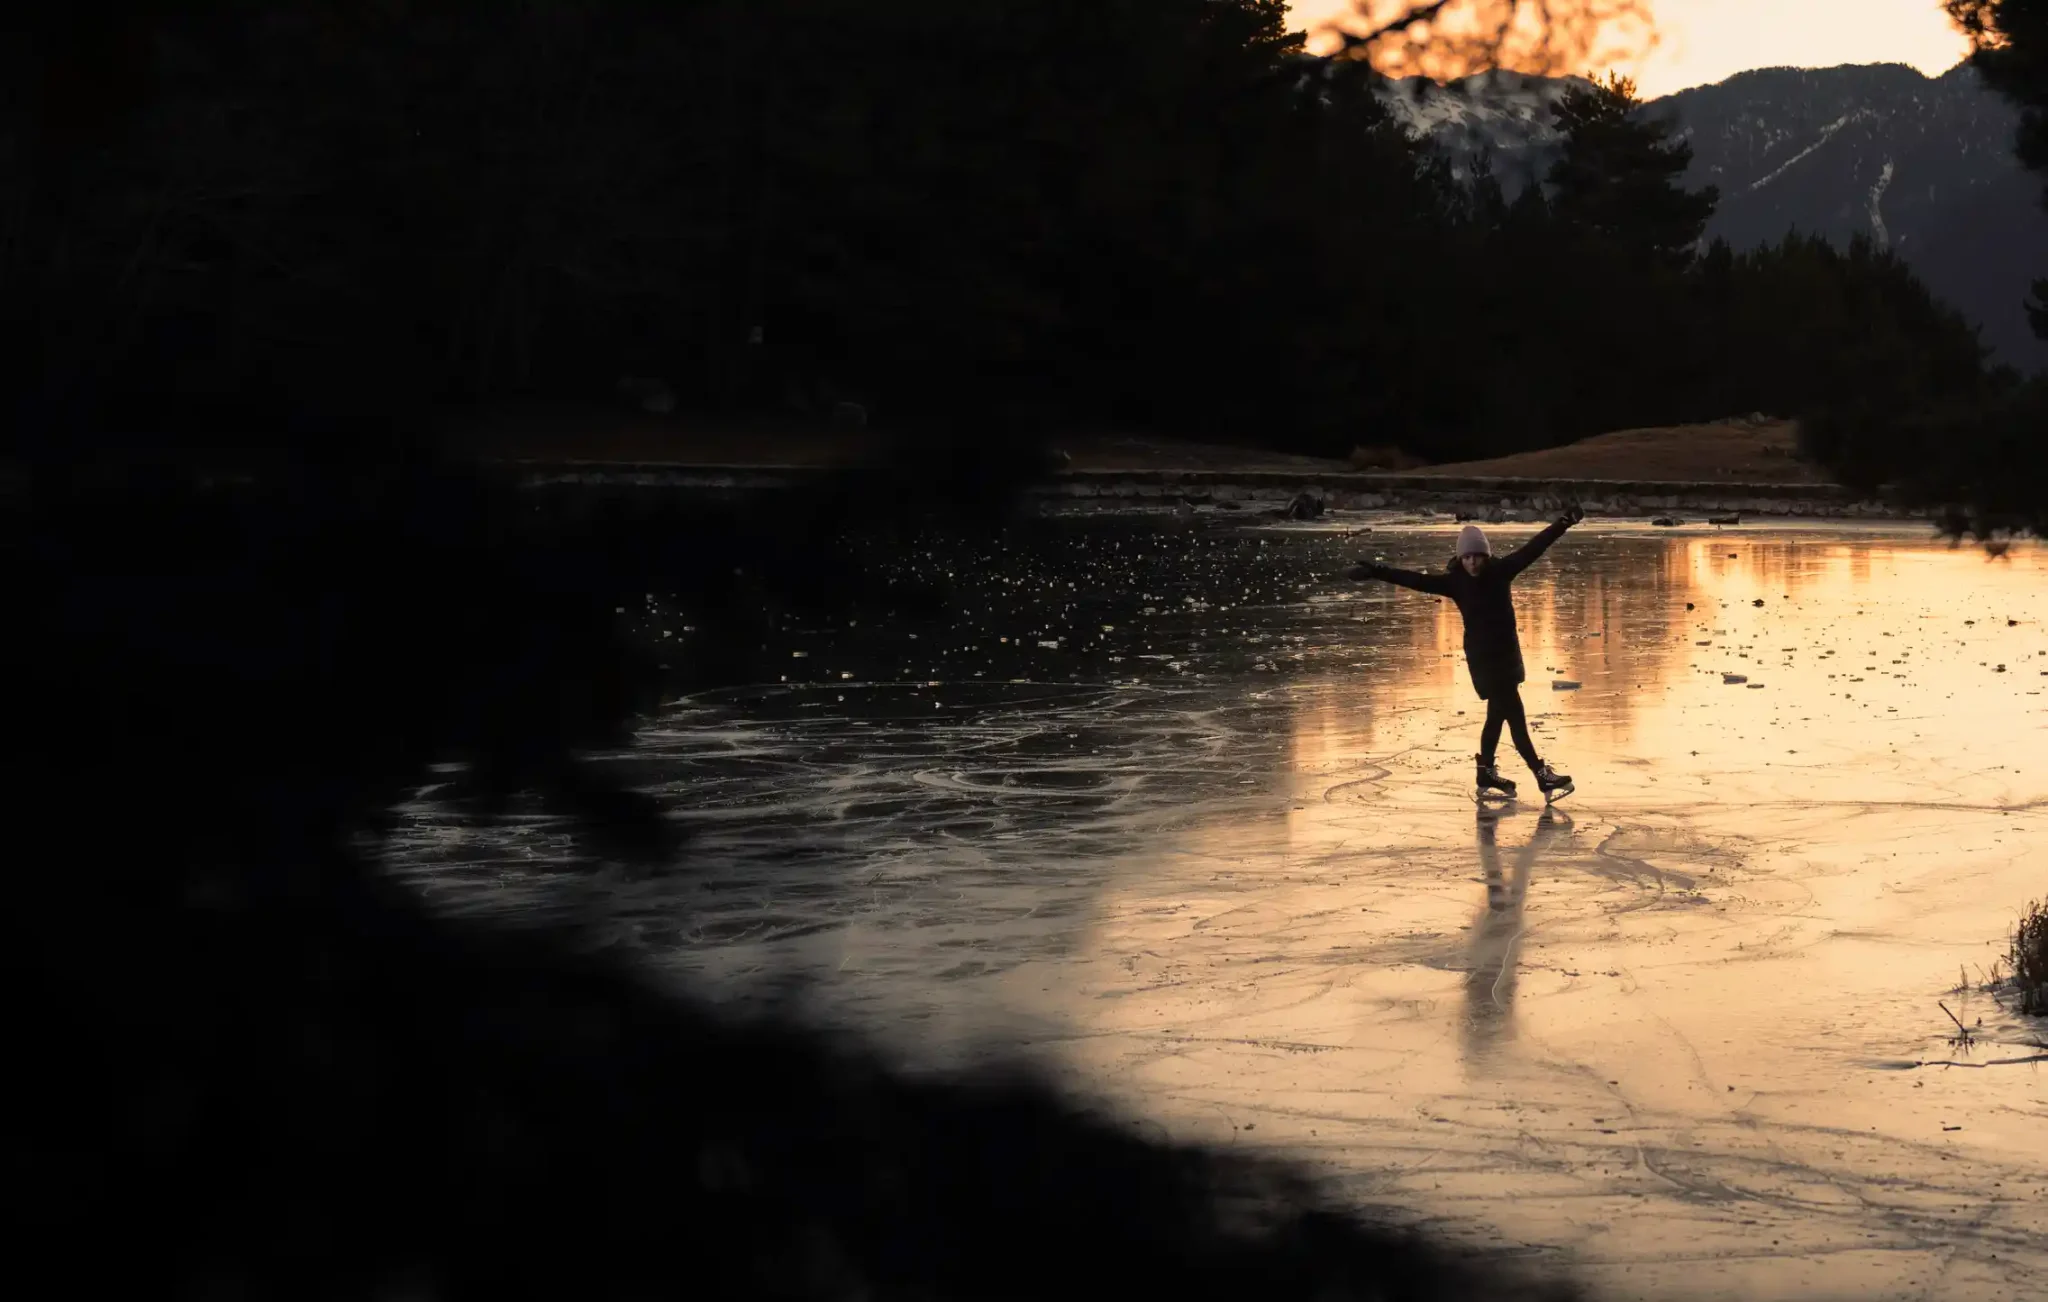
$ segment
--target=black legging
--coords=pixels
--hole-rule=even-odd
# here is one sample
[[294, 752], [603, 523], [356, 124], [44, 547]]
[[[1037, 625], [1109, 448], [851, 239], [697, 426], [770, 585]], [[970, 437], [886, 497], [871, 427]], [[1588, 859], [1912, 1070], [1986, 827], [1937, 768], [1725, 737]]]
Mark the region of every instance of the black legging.
[[1538, 768], [1540, 762], [1528, 729], [1525, 710], [1518, 689], [1511, 687], [1494, 694], [1487, 702], [1488, 708], [1481, 739], [1481, 758], [1491, 764], [1495, 755], [1503, 724], [1507, 724], [1516, 750], [1532, 769]]

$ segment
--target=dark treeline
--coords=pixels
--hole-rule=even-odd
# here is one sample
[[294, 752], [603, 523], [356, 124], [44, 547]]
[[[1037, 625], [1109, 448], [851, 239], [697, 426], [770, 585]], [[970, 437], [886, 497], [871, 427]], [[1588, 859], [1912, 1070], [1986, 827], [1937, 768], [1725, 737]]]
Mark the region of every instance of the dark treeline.
[[[78, 427], [162, 430], [180, 414], [277, 437], [283, 409], [317, 406], [328, 426], [352, 402], [390, 408], [610, 399], [622, 376], [663, 376], [691, 414], [804, 420], [857, 400], [886, 428], [963, 435], [1109, 425], [1339, 454], [1366, 443], [1443, 459], [1545, 445], [1609, 429], [1763, 410], [1787, 415], [1854, 395], [1884, 408], [1958, 399], [1987, 382], [1973, 334], [1888, 254], [1798, 238], [1758, 253], [1696, 247], [1714, 198], [1676, 189], [1686, 156], [1615, 82], [1566, 104], [1572, 147], [1549, 187], [1511, 201], [1488, 182], [1463, 183], [1391, 122], [1368, 67], [1306, 59], [1278, 0], [700, 0], [696, 3], [344, 4], [337, 0], [222, 1], [16, 44], [8, 170], [18, 183], [15, 227], [0, 270], [11, 394]], [[87, 125], [61, 152], [26, 148], [37, 114], [64, 111], [66, 58], [90, 63], [124, 113]]]

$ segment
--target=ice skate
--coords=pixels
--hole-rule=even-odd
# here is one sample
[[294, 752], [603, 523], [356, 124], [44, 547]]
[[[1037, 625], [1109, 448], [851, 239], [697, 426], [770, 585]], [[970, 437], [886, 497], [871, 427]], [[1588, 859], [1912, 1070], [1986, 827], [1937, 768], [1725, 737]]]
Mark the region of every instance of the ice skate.
[[1536, 779], [1547, 804], [1565, 795], [1572, 794], [1575, 788], [1570, 775], [1556, 773], [1548, 762], [1541, 762], [1535, 769]]
[[1482, 757], [1476, 757], [1476, 780], [1475, 799], [1483, 802], [1490, 799], [1501, 800], [1513, 800], [1517, 793], [1516, 784], [1502, 777], [1493, 762]]

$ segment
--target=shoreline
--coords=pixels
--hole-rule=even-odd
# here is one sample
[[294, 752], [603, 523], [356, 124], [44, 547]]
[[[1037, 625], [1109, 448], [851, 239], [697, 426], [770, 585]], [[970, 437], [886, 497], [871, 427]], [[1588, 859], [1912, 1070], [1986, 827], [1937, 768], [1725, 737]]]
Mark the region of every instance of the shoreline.
[[[1421, 510], [1463, 513], [1495, 523], [1536, 521], [1576, 500], [1591, 517], [1625, 517], [1684, 513], [1773, 517], [1910, 521], [1921, 518], [1838, 484], [1758, 483], [1443, 475], [1427, 473], [1240, 469], [1152, 470], [1070, 469], [1031, 490], [1034, 499], [1080, 509], [1284, 508], [1305, 494], [1327, 511]], [[595, 497], [663, 491], [680, 495], [748, 496], [794, 489], [832, 472], [822, 467], [550, 460], [499, 460], [531, 489], [554, 493], [582, 490]]]

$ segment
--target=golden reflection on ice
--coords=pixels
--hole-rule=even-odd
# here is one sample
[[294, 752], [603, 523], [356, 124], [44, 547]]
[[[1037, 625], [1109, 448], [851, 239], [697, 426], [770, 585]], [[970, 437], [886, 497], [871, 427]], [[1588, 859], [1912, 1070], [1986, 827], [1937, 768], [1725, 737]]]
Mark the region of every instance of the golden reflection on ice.
[[[2048, 573], [2036, 548], [2002, 561], [1904, 536], [1587, 534], [1569, 536], [1517, 586], [1530, 712], [1540, 750], [1577, 779], [1578, 794], [1547, 814], [1504, 744], [1504, 772], [1526, 785], [1520, 803], [1494, 815], [1470, 802], [1471, 758], [1482, 713], [1464, 675], [1455, 610], [1426, 596], [1381, 590], [1364, 597], [1377, 660], [1292, 689], [1292, 764], [1272, 816], [1198, 820], [1124, 867], [1099, 905], [1085, 963], [1050, 995], [1078, 1028], [1064, 1055], [1084, 1075], [1187, 1137], [1269, 1144], [1355, 1174], [1363, 1192], [1573, 1251], [1601, 1278], [1680, 1297], [1692, 1290], [1891, 1295], [1944, 1268], [1950, 1297], [2007, 1297], [2029, 1271], [2048, 1270], [2048, 1078], [2027, 1065], [1942, 1070], [1952, 1053], [1938, 999], [1987, 1025], [1979, 1062], [2024, 1057], [2028, 1030], [1986, 997], [1953, 993], [1959, 969], [1988, 970], [2018, 906], [2048, 882], [2048, 753], [2041, 742], [2048, 648]], [[1944, 1200], [1967, 1201], [1970, 1225], [1912, 1218]]]

